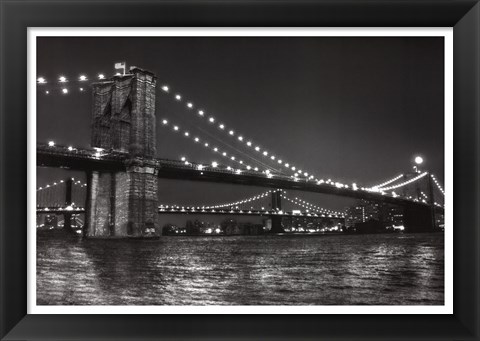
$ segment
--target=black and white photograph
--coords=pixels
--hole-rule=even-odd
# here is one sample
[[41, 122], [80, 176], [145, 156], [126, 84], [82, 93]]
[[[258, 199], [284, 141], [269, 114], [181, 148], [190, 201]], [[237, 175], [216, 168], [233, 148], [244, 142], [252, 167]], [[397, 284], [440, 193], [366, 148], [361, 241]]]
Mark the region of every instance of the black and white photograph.
[[109, 36], [53, 35], [36, 37], [35, 73], [36, 213], [36, 226], [31, 228], [35, 236], [35, 302], [36, 307], [119, 306], [170, 307], [201, 306], [326, 307], [379, 306], [446, 307], [446, 282], [448, 257], [446, 236], [452, 236], [447, 171], [449, 121], [452, 116], [446, 93], [446, 39], [443, 35], [350, 36], [273, 36], [259, 35], [215, 36]]

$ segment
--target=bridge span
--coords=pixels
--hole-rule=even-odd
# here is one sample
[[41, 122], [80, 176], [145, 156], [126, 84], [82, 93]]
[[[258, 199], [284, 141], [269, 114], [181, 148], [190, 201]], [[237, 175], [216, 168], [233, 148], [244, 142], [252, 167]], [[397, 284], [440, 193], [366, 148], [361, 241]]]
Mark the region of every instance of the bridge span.
[[[152, 230], [159, 231], [158, 220], [158, 178], [224, 183], [302, 191], [384, 202], [398, 205], [404, 207], [404, 225], [407, 232], [432, 231], [435, 227], [434, 212], [436, 208], [433, 202], [428, 203], [422, 200], [414, 200], [381, 190], [360, 187], [355, 184], [345, 184], [302, 177], [302, 173], [289, 176], [269, 170], [259, 171], [248, 169], [234, 169], [214, 163], [209, 165], [173, 160], [169, 160], [156, 157], [156, 120], [155, 101], [157, 82], [155, 75], [148, 71], [132, 67], [128, 74], [115, 76], [92, 84], [93, 100], [91, 142], [92, 149], [55, 146], [54, 144], [37, 146], [37, 167], [54, 167], [84, 171], [87, 179], [87, 196], [85, 204], [85, 235], [92, 238], [99, 237], [141, 237], [149, 235]], [[281, 215], [272, 215], [272, 230], [281, 231]], [[280, 211], [280, 192], [272, 194], [272, 209]], [[192, 103], [187, 103], [188, 108], [192, 108]], [[173, 126], [174, 130], [179, 130], [178, 126]], [[417, 175], [417, 179], [427, 174]], [[162, 87], [163, 92], [169, 89]], [[163, 124], [169, 123], [164, 119]]]
[[[352, 185], [345, 185], [339, 186], [334, 183], [323, 182], [319, 183], [303, 177], [294, 178], [280, 174], [272, 174], [268, 176], [261, 172], [229, 169], [225, 166], [219, 165], [212, 167], [211, 165], [167, 159], [155, 158], [150, 162], [159, 178], [221, 183], [270, 188], [278, 188], [286, 190], [294, 190], [324, 194], [375, 201], [380, 201], [393, 204], [402, 205], [412, 204], [422, 206], [430, 206], [426, 203], [384, 193], [371, 191], [364, 188], [358, 188], [354, 189]], [[70, 150], [64, 146], [49, 146], [45, 144], [37, 144], [37, 167], [54, 167], [88, 172], [95, 171], [103, 171], [107, 172], [126, 171], [131, 161], [127, 153], [83, 148], [77, 148]], [[437, 207], [438, 211], [444, 208]], [[142, 158], [137, 161], [143, 162]]]

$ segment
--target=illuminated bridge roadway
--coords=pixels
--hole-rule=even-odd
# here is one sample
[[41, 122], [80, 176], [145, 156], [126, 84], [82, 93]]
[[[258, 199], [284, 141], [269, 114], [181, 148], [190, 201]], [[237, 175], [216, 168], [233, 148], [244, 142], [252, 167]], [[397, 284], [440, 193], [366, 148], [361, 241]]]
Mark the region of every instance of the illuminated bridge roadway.
[[[238, 170], [220, 165], [215, 166], [167, 159], [155, 158], [153, 162], [159, 178], [224, 183], [302, 191], [341, 196], [345, 197], [375, 201], [380, 201], [414, 209], [415, 211], [431, 207], [428, 203], [385, 192], [372, 191], [368, 188], [330, 182], [321, 182], [299, 177], [288, 176], [274, 173], [267, 174], [263, 172], [250, 170]], [[95, 149], [84, 149], [59, 146], [50, 146], [43, 144], [37, 144], [37, 167], [55, 167], [81, 171], [125, 171], [128, 165], [128, 154], [124, 153], [106, 151]], [[440, 206], [435, 206], [435, 211], [443, 214], [444, 208]]]
[[[312, 213], [304, 211], [286, 211], [264, 210], [251, 210], [229, 209], [200, 209], [192, 207], [184, 208], [172, 208], [164, 206], [160, 206], [158, 209], [158, 214], [189, 214], [212, 215], [237, 215], [260, 216], [302, 217], [317, 218], [323, 218], [344, 219], [344, 215], [334, 214], [326, 214]], [[39, 207], [36, 208], [36, 214], [63, 214], [67, 213], [72, 214], [80, 214], [85, 213], [85, 208], [81, 207]]]

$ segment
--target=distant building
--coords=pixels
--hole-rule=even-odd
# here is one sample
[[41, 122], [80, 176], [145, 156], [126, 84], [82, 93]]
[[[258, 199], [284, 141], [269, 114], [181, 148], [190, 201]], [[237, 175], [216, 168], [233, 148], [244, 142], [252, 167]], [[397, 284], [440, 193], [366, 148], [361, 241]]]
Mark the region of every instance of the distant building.
[[[365, 223], [374, 221], [379, 222], [382, 226], [387, 227], [403, 226], [403, 208], [398, 206], [393, 205], [380, 202], [375, 202], [364, 200], [357, 200], [356, 204], [350, 207], [346, 208], [345, 213], [346, 213], [345, 224], [348, 230], [354, 228], [356, 224]], [[378, 224], [376, 224], [374, 229], [378, 229]], [[372, 223], [369, 224], [373, 226]]]
[[346, 211], [345, 224], [347, 228], [353, 227], [356, 223], [363, 223], [367, 221], [366, 206], [364, 200], [360, 201], [355, 205], [347, 208]]

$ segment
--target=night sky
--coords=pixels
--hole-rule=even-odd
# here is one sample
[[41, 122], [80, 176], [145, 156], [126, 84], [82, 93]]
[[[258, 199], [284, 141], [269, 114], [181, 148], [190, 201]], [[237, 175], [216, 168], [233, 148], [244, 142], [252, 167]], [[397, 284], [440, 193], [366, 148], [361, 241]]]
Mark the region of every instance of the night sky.
[[[370, 186], [411, 170], [414, 156], [421, 155], [425, 160], [424, 167], [432, 171], [443, 184], [444, 173], [444, 38], [400, 37], [375, 38], [70, 38], [39, 38], [37, 46], [37, 75], [46, 78], [49, 83], [37, 87], [37, 142], [53, 140], [58, 144], [89, 147], [92, 99], [89, 85], [74, 81], [68, 82], [69, 94], [63, 96], [56, 81], [61, 74], [73, 81], [84, 74], [92, 81], [99, 72], [111, 77], [115, 62], [126, 61], [128, 67], [134, 65], [155, 73], [158, 78], [156, 107], [157, 125], [157, 157], [179, 159], [184, 156], [190, 161], [208, 163], [215, 161], [226, 164], [225, 159], [162, 126], [160, 122], [164, 117], [189, 130], [192, 135], [213, 140], [207, 133], [227, 142], [243, 152], [256, 153], [199, 117], [196, 110], [188, 110], [184, 104], [189, 101], [224, 124], [283, 160], [321, 178]], [[193, 204], [208, 204], [239, 199], [266, 190], [262, 188], [161, 180], [160, 203]], [[328, 208], [339, 209], [348, 204], [348, 200], [324, 195], [301, 193], [304, 198]], [[38, 186], [62, 177], [65, 173], [60, 170], [38, 169]], [[180, 104], [158, 89], [166, 83], [173, 93], [179, 93], [186, 100]], [[233, 150], [217, 142], [218, 146], [229, 151]], [[85, 88], [84, 93], [78, 90], [80, 86]]]

